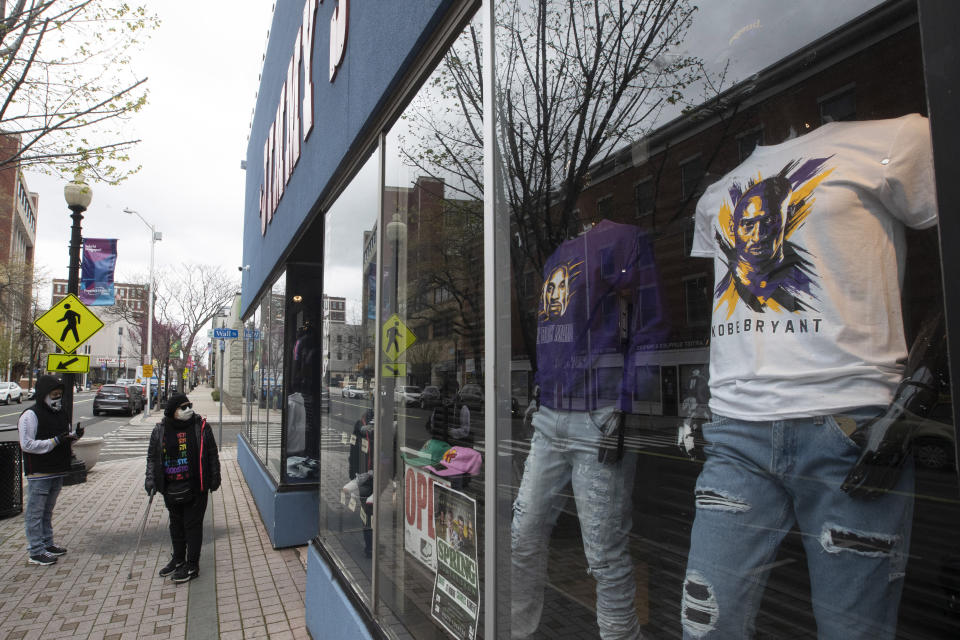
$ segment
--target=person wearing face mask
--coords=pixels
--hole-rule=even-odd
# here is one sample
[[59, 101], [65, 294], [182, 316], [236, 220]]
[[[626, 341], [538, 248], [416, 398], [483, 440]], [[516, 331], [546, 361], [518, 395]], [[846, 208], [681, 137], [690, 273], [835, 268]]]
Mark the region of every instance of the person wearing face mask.
[[79, 424], [75, 433], [70, 431], [69, 415], [63, 409], [63, 381], [53, 375], [45, 375], [40, 377], [36, 386], [36, 403], [22, 412], [18, 422], [20, 446], [23, 452], [23, 464], [27, 482], [27, 501], [24, 520], [28, 545], [29, 563], [45, 566], [57, 563], [57, 557], [66, 553], [68, 549], [53, 544], [52, 514], [66, 474], [70, 471], [72, 442], [84, 434]]
[[162, 422], [156, 425], [152, 432], [148, 448], [145, 483], [144, 487], [148, 494], [161, 493], [169, 513], [169, 527], [173, 551], [170, 562], [159, 571], [161, 578], [172, 574], [172, 580], [178, 583], [190, 581], [200, 575], [198, 566], [203, 535], [202, 526], [207, 503], [208, 492], [217, 490], [220, 485], [220, 469], [217, 445], [211, 428], [204, 419], [193, 411], [193, 405], [185, 394], [175, 394], [167, 402]]

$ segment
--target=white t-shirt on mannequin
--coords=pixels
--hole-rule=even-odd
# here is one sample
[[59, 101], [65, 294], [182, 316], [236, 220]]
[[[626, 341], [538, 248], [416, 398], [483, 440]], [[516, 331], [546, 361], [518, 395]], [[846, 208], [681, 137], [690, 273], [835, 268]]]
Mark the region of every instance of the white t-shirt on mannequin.
[[698, 202], [692, 256], [714, 258], [715, 273], [714, 308], [711, 326], [710, 409], [715, 413], [744, 420], [772, 420], [835, 413], [861, 406], [888, 404], [902, 376], [906, 350], [900, 300], [905, 249], [904, 226], [927, 228], [937, 221], [931, 142], [927, 118], [914, 114], [895, 119], [825, 124], [812, 132], [771, 147], [759, 146], [742, 164], [709, 187]]

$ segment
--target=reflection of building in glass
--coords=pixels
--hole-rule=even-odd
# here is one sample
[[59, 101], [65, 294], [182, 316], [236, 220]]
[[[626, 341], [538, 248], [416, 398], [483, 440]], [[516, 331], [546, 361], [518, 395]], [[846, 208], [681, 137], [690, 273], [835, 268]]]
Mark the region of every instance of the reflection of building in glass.
[[[602, 218], [639, 225], [650, 233], [662, 285], [670, 335], [651, 354], [636, 378], [635, 410], [656, 415], [678, 415], [692, 367], [708, 363], [713, 278], [711, 262], [690, 259], [695, 204], [707, 186], [746, 159], [757, 145], [772, 145], [802, 134], [830, 121], [890, 118], [913, 112], [925, 113], [919, 38], [915, 14], [891, 12], [871, 13], [856, 30], [838, 30], [776, 62], [748, 80], [735, 85], [689, 113], [663, 125], [635, 143], [619, 149], [590, 168], [589, 179], [575, 205], [583, 222], [595, 222]], [[515, 328], [514, 351], [514, 387], [523, 388], [528, 359]], [[540, 278], [529, 265], [523, 278]], [[907, 328], [916, 327], [917, 318], [906, 317]], [[525, 300], [540, 292], [527, 286]], [[882, 28], [888, 35], [880, 40], [872, 36]], [[537, 306], [532, 299], [520, 305], [521, 309]], [[936, 276], [913, 273], [915, 281]], [[876, 75], [876, 68], [886, 69], [882, 79]]]
[[405, 310], [405, 320], [418, 339], [405, 355], [409, 384], [438, 386], [445, 395], [453, 395], [464, 383], [480, 381], [482, 375], [481, 358], [483, 345], [482, 288], [482, 246], [475, 241], [482, 226], [482, 202], [478, 200], [450, 197], [445, 181], [420, 175], [411, 187], [386, 186], [384, 194], [386, 215], [396, 211], [406, 223], [406, 251], [401, 250], [401, 282], [406, 282], [406, 289], [401, 291], [399, 309]]

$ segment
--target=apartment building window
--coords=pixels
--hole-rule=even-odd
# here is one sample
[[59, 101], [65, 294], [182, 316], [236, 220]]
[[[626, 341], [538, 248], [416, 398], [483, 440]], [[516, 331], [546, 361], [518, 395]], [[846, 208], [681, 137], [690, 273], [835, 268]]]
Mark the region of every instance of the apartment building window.
[[683, 200], [702, 192], [705, 185], [702, 184], [704, 175], [703, 161], [701, 156], [697, 155], [685, 161], [680, 164], [681, 176], [681, 189]]
[[647, 178], [638, 183], [634, 187], [634, 199], [636, 215], [638, 221], [652, 229], [655, 221], [654, 210], [655, 210], [654, 185], [652, 178]]
[[822, 97], [818, 100], [820, 109], [820, 116], [821, 124], [833, 122], [856, 120], [856, 114], [855, 86], [849, 86]]
[[753, 152], [756, 147], [763, 144], [763, 131], [761, 127], [742, 134], [737, 137], [739, 161], [743, 162]]
[[691, 325], [704, 325], [709, 324], [711, 316], [712, 293], [710, 280], [704, 273], [696, 276], [688, 277], [683, 280], [684, 300], [687, 323]]
[[597, 207], [598, 219], [610, 219], [614, 212], [613, 195], [608, 195], [599, 199], [597, 203]]

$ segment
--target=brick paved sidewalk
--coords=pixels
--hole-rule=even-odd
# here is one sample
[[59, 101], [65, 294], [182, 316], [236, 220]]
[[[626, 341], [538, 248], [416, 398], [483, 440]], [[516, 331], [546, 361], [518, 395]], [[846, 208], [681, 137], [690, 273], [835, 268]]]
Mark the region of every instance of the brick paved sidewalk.
[[[309, 638], [304, 621], [305, 570], [296, 549], [274, 550], [235, 459], [235, 447], [221, 450], [222, 488], [211, 495], [204, 527], [204, 542], [200, 577], [181, 586], [155, 575], [171, 555], [166, 512], [160, 495], [153, 502], [139, 553], [132, 557], [147, 500], [143, 487], [144, 460], [101, 462], [89, 473], [87, 483], [64, 487], [54, 513], [55, 542], [70, 549], [55, 565], [43, 567], [27, 563], [23, 515], [0, 520], [0, 639], [26, 639], [87, 638], [101, 640], [154, 640], [208, 638]], [[133, 562], [133, 577], [127, 579]]]

